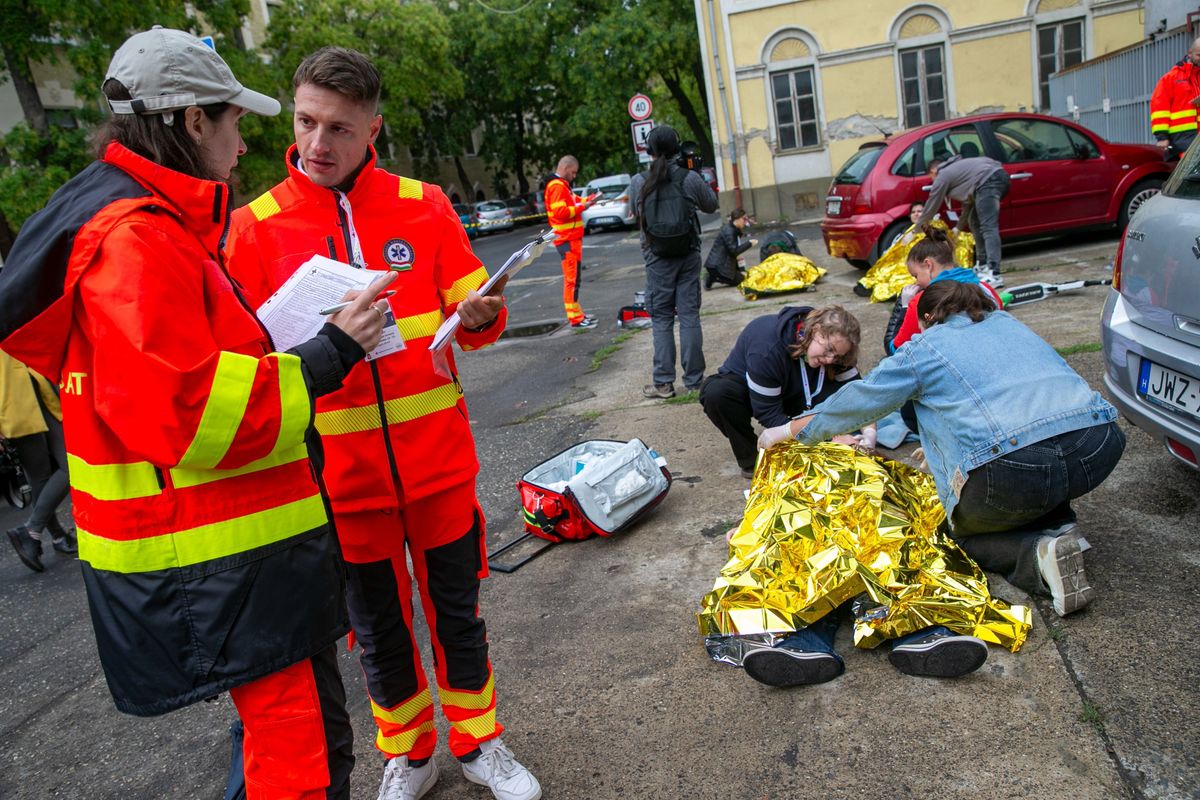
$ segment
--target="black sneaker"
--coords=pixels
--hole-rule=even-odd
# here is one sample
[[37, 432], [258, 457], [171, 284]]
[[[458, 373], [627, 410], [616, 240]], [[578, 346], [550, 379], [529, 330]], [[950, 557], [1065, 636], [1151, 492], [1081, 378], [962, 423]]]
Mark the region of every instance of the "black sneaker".
[[650, 384], [643, 387], [643, 396], [650, 399], [666, 399], [675, 397], [675, 391], [673, 383], [668, 383], [664, 384]]
[[78, 549], [75, 535], [73, 531], [68, 532], [64, 531], [62, 536], [52, 537], [52, 546], [55, 551], [61, 554], [72, 556], [77, 556]]
[[766, 646], [752, 650], [743, 657], [742, 665], [746, 673], [755, 680], [766, 685], [783, 688], [794, 686], [817, 684], [827, 682], [841, 675], [844, 671], [844, 665], [840, 658], [830, 653]]
[[894, 645], [889, 655], [889, 661], [902, 673], [913, 676], [947, 678], [960, 677], [976, 670], [986, 661], [988, 653], [986, 643], [974, 636], [956, 635], [944, 628], [939, 627], [922, 635], [914, 637], [904, 637]]
[[30, 569], [36, 572], [43, 572], [45, 568], [41, 560], [42, 545], [40, 541], [34, 539], [30, 536], [26, 527], [22, 525], [16, 528], [7, 530], [7, 534], [22, 563]]

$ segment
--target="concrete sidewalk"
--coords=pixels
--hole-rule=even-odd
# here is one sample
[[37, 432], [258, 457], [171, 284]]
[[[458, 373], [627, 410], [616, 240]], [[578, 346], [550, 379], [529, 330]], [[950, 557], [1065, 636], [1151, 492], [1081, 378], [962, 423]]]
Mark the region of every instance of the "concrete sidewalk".
[[[1029, 641], [1017, 655], [994, 647], [983, 669], [957, 682], [912, 678], [894, 671], [883, 652], [857, 651], [844, 628], [837, 642], [847, 664], [845, 676], [822, 686], [777, 691], [757, 684], [739, 670], [708, 661], [697, 633], [695, 611], [728, 555], [722, 533], [740, 518], [746, 487], [724, 442], [694, 402], [644, 401], [640, 396], [652, 355], [648, 330], [630, 336], [579, 387], [588, 398], [551, 413], [594, 420], [588, 438], [642, 439], [667, 457], [676, 480], [667, 500], [648, 520], [618, 537], [559, 545], [511, 575], [496, 575], [486, 583], [485, 600], [507, 741], [542, 780], [546, 798], [820, 798], [839, 797], [1037, 798], [1196, 797], [1198, 783], [1195, 621], [1178, 628], [1196, 594], [1192, 579], [1163, 564], [1174, 546], [1195, 563], [1195, 510], [1196, 475], [1174, 463], [1147, 437], [1132, 429], [1126, 459], [1106, 485], [1077, 505], [1093, 549], [1087, 560], [1100, 596], [1092, 607], [1064, 621], [1039, 600]], [[889, 305], [870, 305], [849, 292], [861, 272], [822, 257], [819, 243], [808, 239], [801, 246], [831, 273], [811, 292], [748, 303], [732, 288], [705, 292], [703, 320], [709, 371], [715, 370], [748, 320], [788, 304], [843, 303], [861, 318], [866, 368], [878, 358]], [[1094, 345], [1104, 290], [1091, 290], [1028, 306], [1017, 315], [1066, 352], [1075, 368], [1098, 386], [1102, 363]], [[1009, 284], [1104, 276], [1115, 242], [1105, 239], [1065, 254], [1036, 248], [1017, 251]], [[1138, 492], [1176, 492], [1148, 528], [1136, 519]], [[430, 798], [465, 797], [451, 762]], [[992, 591], [1011, 602], [1031, 602], [1023, 593], [996, 579]], [[1000, 369], [1020, 369], [991, 353]]]

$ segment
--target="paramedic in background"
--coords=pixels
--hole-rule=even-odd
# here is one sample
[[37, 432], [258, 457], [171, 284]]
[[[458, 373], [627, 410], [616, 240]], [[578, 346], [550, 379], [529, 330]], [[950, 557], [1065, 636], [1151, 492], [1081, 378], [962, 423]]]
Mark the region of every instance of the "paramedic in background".
[[585, 229], [580, 215], [600, 198], [600, 193], [587, 199], [574, 195], [571, 184], [579, 172], [579, 162], [574, 156], [564, 155], [558, 162], [555, 172], [546, 178], [544, 198], [549, 224], [556, 235], [554, 241], [555, 247], [562, 259], [563, 283], [563, 302], [568, 322], [573, 328], [584, 329], [595, 327], [597, 323], [594, 317], [584, 314], [579, 299], [580, 272], [582, 268], [582, 240]]
[[1200, 37], [1194, 41], [1184, 57], [1160, 78], [1152, 94], [1150, 101], [1151, 127], [1157, 145], [1169, 157], [1179, 159], [1197, 135], [1197, 109], [1200, 105]]
[[487, 575], [485, 524], [474, 490], [478, 464], [466, 406], [450, 351], [443, 372], [436, 369], [427, 346], [444, 318], [457, 310], [463, 322], [455, 337], [464, 351], [482, 348], [498, 339], [507, 317], [502, 295], [482, 296], [476, 290], [488, 279], [449, 201], [438, 187], [389, 173], [378, 166], [373, 145], [381, 129], [379, 73], [361, 52], [328, 46], [307, 57], [293, 74], [295, 143], [286, 154], [287, 179], [233, 214], [228, 265], [255, 305], [263, 302], [314, 252], [366, 269], [397, 274], [389, 304], [407, 348], [355, 369], [340, 390], [317, 401], [315, 421], [327, 458], [325, 477], [348, 575], [347, 602], [378, 732], [375, 745], [387, 758], [379, 797], [421, 797], [438, 779], [433, 699], [414, 636], [412, 584], [417, 583], [433, 650], [437, 691], [449, 728], [449, 747], [469, 781], [488, 786], [500, 800], [535, 800], [541, 787], [501, 742], [485, 626], [478, 614], [480, 579]]

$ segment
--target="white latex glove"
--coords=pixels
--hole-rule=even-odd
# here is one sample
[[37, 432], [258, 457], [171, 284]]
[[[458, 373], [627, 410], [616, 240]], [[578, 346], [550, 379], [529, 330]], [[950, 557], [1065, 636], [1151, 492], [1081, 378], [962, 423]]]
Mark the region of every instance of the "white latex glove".
[[902, 289], [900, 295], [900, 301], [901, 307], [906, 308], [915, 296], [920, 291], [920, 287], [916, 282], [905, 285]]
[[760, 435], [757, 443], [759, 449], [765, 450], [779, 443], [794, 438], [791, 432], [790, 422], [781, 425], [765, 429]]
[[866, 452], [872, 452], [876, 449], [877, 439], [877, 435], [875, 429], [867, 429], [858, 436], [858, 448]]

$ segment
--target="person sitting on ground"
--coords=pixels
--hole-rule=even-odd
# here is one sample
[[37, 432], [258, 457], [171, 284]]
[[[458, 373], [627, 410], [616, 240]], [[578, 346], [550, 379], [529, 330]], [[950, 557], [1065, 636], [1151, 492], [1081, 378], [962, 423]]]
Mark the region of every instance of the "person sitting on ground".
[[[729, 441], [742, 476], [752, 478], [758, 455], [752, 417], [765, 427], [778, 426], [819, 403], [849, 381], [860, 378], [856, 367], [860, 336], [859, 320], [839, 305], [815, 309], [811, 307], [784, 307], [775, 315], [762, 316], [751, 321], [740, 334], [723, 366], [703, 383], [699, 398], [707, 416]], [[877, 433], [874, 424], [864, 425], [860, 436], [834, 436], [833, 441], [873, 450]]]
[[[912, 399], [920, 424], [926, 457], [954, 539], [983, 569], [1003, 575], [1008, 582], [1029, 593], [1051, 595], [1055, 612], [1063, 617], [1086, 606], [1096, 594], [1087, 579], [1072, 501], [1092, 491], [1113, 471], [1125, 447], [1125, 436], [1115, 421], [1118, 412], [1082, 379], [1045, 341], [969, 284], [939, 280], [923, 292], [916, 306], [924, 333], [880, 363], [864, 380], [850, 382], [804, 417], [763, 432], [759, 445], [764, 448], [790, 437], [813, 444], [881, 417]], [[1021, 369], [999, 369], [986, 355], [1001, 352]]]
[[735, 287], [742, 282], [744, 271], [739, 263], [739, 256], [745, 251], [758, 244], [758, 239], [752, 238], [743, 241], [741, 237], [750, 221], [744, 209], [739, 207], [731, 213], [726, 223], [720, 228], [705, 263], [706, 275], [704, 285], [706, 289], [711, 289], [715, 282]]

